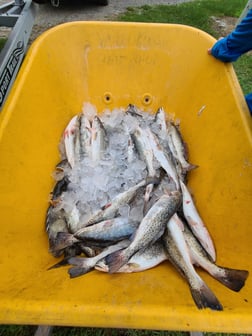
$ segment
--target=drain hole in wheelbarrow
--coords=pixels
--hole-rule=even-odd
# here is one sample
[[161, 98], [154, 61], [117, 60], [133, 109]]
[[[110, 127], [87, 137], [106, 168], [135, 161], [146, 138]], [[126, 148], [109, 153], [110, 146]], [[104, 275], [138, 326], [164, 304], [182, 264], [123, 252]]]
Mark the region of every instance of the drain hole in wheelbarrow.
[[103, 99], [106, 104], [110, 104], [112, 101], [112, 94], [110, 92], [106, 92], [105, 94], [104, 92], [104, 96]]
[[143, 95], [142, 101], [144, 105], [150, 105], [152, 102], [152, 96], [149, 94], [147, 93]]

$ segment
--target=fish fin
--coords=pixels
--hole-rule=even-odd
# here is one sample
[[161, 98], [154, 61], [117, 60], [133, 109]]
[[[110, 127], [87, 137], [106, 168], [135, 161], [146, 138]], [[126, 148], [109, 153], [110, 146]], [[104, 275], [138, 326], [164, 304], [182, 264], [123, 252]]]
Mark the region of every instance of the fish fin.
[[186, 167], [182, 168], [183, 175], [184, 174], [185, 174], [190, 171], [198, 168], [199, 166], [200, 165], [196, 165], [194, 164], [188, 163], [188, 165]]
[[226, 268], [222, 268], [223, 271], [224, 269], [224, 274], [220, 274], [214, 275], [214, 278], [230, 289], [234, 291], [239, 292], [244, 285], [249, 273], [247, 270], [239, 270]]
[[113, 253], [112, 253], [105, 258], [106, 264], [108, 265], [109, 273], [115, 273], [125, 264], [126, 264], [129, 258], [128, 257], [125, 253], [125, 250], [120, 250]]
[[95, 269], [99, 271], [106, 272], [107, 274], [108, 270], [108, 267], [105, 262], [104, 260], [101, 260], [97, 262], [95, 266]]
[[56, 253], [59, 251], [61, 251], [66, 248], [72, 245], [73, 245], [74, 242], [77, 242], [80, 241], [75, 238], [74, 238], [72, 234], [65, 232], [58, 232], [56, 238], [55, 240], [54, 238], [53, 244], [50, 244], [50, 248], [49, 249], [51, 253]]
[[68, 265], [68, 259], [70, 258], [64, 258], [64, 259], [57, 263], [49, 267], [47, 270], [51, 270], [52, 269], [57, 268]]
[[125, 273], [129, 273], [138, 272], [139, 268], [141, 271], [140, 266], [138, 263], [130, 262], [128, 262], [125, 266], [124, 264], [123, 271]]
[[77, 244], [79, 243], [75, 244], [64, 249], [64, 258], [76, 257], [76, 256], [81, 254], [82, 252], [82, 250], [79, 244]]
[[202, 281], [201, 280], [200, 287], [196, 287], [190, 286], [191, 294], [195, 302], [195, 303], [199, 309], [208, 308], [219, 311], [223, 310], [223, 308], [221, 304], [214, 294], [206, 284]]
[[199, 165], [191, 164], [189, 164], [189, 170], [191, 170], [199, 168]]
[[94, 268], [92, 267], [87, 268], [81, 267], [73, 267], [68, 270], [68, 271], [70, 278], [74, 278], [85, 274], [89, 272]]

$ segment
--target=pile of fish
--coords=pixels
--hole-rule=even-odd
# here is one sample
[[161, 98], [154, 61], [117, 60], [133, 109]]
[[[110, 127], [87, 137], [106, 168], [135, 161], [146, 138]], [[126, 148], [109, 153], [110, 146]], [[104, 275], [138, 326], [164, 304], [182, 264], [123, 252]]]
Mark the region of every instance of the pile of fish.
[[62, 161], [55, 168], [54, 176], [56, 183], [52, 192], [46, 219], [46, 230], [48, 235], [50, 252], [56, 257], [63, 256], [63, 259], [51, 268], [67, 265], [73, 266], [68, 271], [71, 278], [77, 277], [95, 269], [103, 272], [114, 273], [140, 272], [151, 268], [167, 260], [171, 262], [188, 283], [193, 298], [198, 308], [209, 308], [213, 310], [223, 310], [221, 303], [195, 270], [195, 266], [201, 267], [217, 280], [233, 291], [238, 291], [243, 287], [248, 276], [248, 271], [225, 268], [217, 265], [215, 248], [211, 237], [195, 206], [193, 198], [187, 186], [187, 176], [189, 171], [198, 167], [188, 162], [187, 150], [179, 129], [179, 125], [174, 122], [173, 118], [169, 118], [162, 107], [154, 114], [144, 112], [131, 104], [125, 109], [119, 109], [98, 114], [94, 106], [86, 103], [81, 113], [72, 118], [63, 133], [59, 148]]

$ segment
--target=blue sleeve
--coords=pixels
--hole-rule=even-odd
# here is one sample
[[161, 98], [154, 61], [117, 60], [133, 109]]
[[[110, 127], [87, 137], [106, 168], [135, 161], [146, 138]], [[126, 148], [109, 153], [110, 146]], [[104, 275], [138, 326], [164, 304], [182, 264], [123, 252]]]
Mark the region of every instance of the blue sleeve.
[[252, 8], [246, 16], [235, 29], [235, 30], [226, 37], [222, 39], [217, 41], [212, 48], [211, 54], [218, 59], [225, 62], [231, 62], [235, 61], [244, 53], [252, 49]]
[[245, 96], [245, 97], [248, 107], [250, 111], [251, 116], [252, 114], [252, 93], [249, 94]]

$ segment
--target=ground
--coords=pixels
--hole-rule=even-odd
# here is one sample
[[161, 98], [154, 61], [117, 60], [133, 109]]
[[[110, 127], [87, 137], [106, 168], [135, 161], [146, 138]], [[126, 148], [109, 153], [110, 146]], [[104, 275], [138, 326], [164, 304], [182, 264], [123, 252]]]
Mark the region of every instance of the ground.
[[224, 17], [219, 18], [217, 17], [212, 17], [213, 26], [215, 31], [218, 32], [218, 35], [223, 37], [230, 33], [234, 28], [237, 22], [237, 18], [224, 16]]
[[[75, 0], [70, 1], [64, 0], [64, 3], [58, 8], [53, 8], [50, 3], [38, 5], [36, 5], [37, 9], [37, 13], [31, 35], [30, 42], [31, 42], [44, 31], [58, 24], [65, 22], [83, 20], [105, 20], [107, 19], [114, 20], [118, 14], [124, 11], [128, 7], [135, 6], [139, 6], [147, 4], [151, 5], [156, 4], [176, 4], [191, 1], [189, 0], [135, 0], [110, 0], [109, 6], [95, 6], [91, 1]], [[219, 18], [215, 17], [213, 19], [214, 28], [219, 32], [220, 36], [224, 36], [230, 32], [234, 27], [237, 21], [237, 18], [227, 17]], [[11, 29], [3, 27], [0, 27], [0, 37], [7, 37]], [[11, 0], [0, 0], [0, 5], [7, 3]]]

